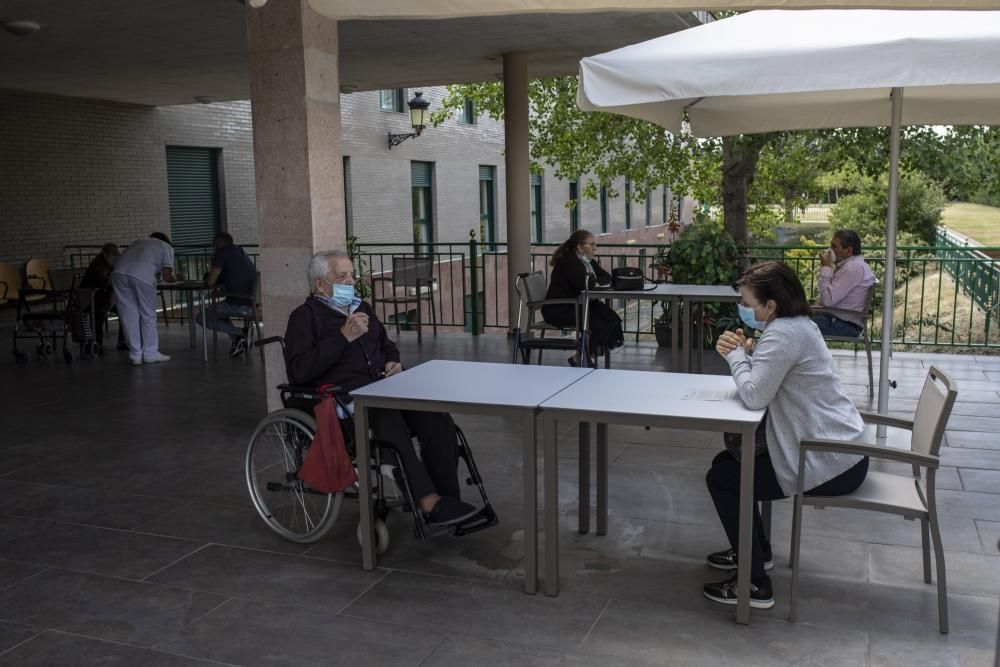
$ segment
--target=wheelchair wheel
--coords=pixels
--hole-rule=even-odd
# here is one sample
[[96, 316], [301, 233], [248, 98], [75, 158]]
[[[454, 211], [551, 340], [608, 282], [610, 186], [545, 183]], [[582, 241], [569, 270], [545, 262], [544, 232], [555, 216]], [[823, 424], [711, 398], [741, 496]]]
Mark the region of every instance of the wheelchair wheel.
[[287, 540], [299, 543], [310, 543], [319, 540], [332, 528], [341, 508], [344, 493], [325, 494], [311, 488], [296, 476], [315, 433], [316, 425], [313, 417], [299, 410], [281, 409], [270, 414], [258, 424], [250, 440], [245, 463], [248, 488], [255, 508], [270, 528]]
[[[390, 541], [390, 534], [387, 526], [384, 520], [377, 518], [374, 520], [375, 540], [375, 550], [376, 554], [381, 555], [385, 553], [388, 549]], [[359, 522], [357, 530], [357, 537], [360, 545], [362, 541], [361, 532], [361, 525]]]

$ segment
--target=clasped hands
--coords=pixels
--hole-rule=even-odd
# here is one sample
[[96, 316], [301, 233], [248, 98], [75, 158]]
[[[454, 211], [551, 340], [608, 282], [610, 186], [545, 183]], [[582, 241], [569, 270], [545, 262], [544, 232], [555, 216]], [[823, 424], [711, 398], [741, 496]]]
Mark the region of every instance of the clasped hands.
[[724, 331], [717, 340], [716, 349], [721, 356], [725, 357], [738, 347], [742, 347], [748, 354], [752, 352], [753, 344], [753, 340], [746, 337], [742, 328], [732, 331]]
[[[367, 333], [369, 326], [369, 316], [361, 312], [355, 312], [347, 317], [345, 322], [340, 331], [348, 342], [352, 342], [360, 338]], [[389, 361], [385, 365], [383, 371], [383, 376], [388, 377], [401, 372], [403, 369], [401, 362]]]

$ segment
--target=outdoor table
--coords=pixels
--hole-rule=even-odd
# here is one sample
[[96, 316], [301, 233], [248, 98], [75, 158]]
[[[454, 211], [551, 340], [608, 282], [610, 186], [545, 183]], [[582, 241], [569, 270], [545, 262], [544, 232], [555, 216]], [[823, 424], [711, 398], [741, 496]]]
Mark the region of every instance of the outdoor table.
[[[195, 280], [182, 280], [169, 283], [160, 281], [157, 285], [157, 289], [163, 291], [178, 292], [185, 296], [188, 315], [188, 321], [190, 344], [191, 349], [197, 347], [194, 316], [194, 293], [200, 293], [203, 307], [212, 303], [214, 298], [214, 289], [207, 286], [203, 281]], [[203, 361], [208, 362], [207, 343], [207, 334], [204, 326], [202, 326], [202, 337]]]
[[[525, 593], [535, 593], [537, 589], [537, 420], [539, 404], [587, 376], [592, 369], [438, 360], [433, 360], [353, 391], [358, 465], [363, 472], [371, 455], [369, 436], [369, 408], [380, 408], [520, 417], [522, 425], [524, 543], [525, 553]], [[362, 472], [359, 476], [359, 490], [362, 559], [363, 569], [372, 570], [376, 565], [374, 538], [371, 478]]]
[[[738, 303], [741, 297], [738, 291], [727, 285], [694, 285], [667, 283], [659, 283], [652, 289], [630, 290], [591, 289], [592, 298], [618, 298], [632, 300], [666, 301], [670, 303], [670, 320], [673, 333], [671, 341], [671, 369], [677, 369], [685, 373], [690, 371], [692, 365], [691, 358], [696, 351], [697, 371], [701, 371], [703, 359], [702, 331], [704, 326], [699, 322], [697, 338], [686, 333], [683, 337], [685, 348], [681, 354], [678, 308], [683, 308], [683, 322], [691, 323], [691, 304], [719, 303], [721, 302]], [[696, 339], [698, 344], [693, 344]]]
[[754, 467], [754, 432], [765, 411], [748, 409], [738, 397], [733, 379], [729, 376], [598, 369], [541, 404], [544, 478], [545, 594], [552, 596], [559, 595], [558, 472], [557, 421], [569, 419], [580, 423], [580, 530], [586, 532], [584, 518], [590, 507], [589, 472], [589, 430], [582, 427], [597, 421], [596, 475], [597, 479], [597, 534], [606, 535], [608, 509], [607, 502], [608, 469], [607, 428], [608, 423], [670, 428], [742, 433], [738, 564], [738, 599], [736, 618], [739, 623], [749, 623], [749, 603]]

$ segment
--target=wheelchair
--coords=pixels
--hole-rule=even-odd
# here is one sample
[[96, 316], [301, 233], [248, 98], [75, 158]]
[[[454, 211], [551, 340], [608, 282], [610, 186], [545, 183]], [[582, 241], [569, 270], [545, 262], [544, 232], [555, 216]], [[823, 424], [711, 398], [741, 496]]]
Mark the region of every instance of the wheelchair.
[[[259, 422], [250, 439], [245, 460], [246, 481], [253, 505], [268, 527], [285, 539], [297, 543], [314, 543], [328, 534], [340, 513], [344, 499], [357, 500], [359, 491], [357, 482], [344, 491], [328, 494], [314, 490], [297, 476], [318, 428], [311, 410], [319, 401], [330, 398], [337, 402], [340, 424], [349, 456], [356, 460], [354, 420], [348, 408], [347, 396], [332, 386], [317, 387], [283, 384], [278, 386], [283, 407], [269, 414]], [[383, 554], [389, 548], [390, 536], [386, 520], [393, 509], [412, 514], [414, 536], [420, 540], [450, 532], [458, 538], [496, 525], [499, 520], [490, 502], [467, 440], [456, 424], [457, 453], [467, 469], [466, 486], [476, 486], [483, 503], [478, 515], [462, 523], [432, 532], [412, 495], [407, 477], [396, 448], [392, 443], [371, 439], [372, 460], [368, 462], [367, 472], [373, 480], [374, 523], [377, 554]], [[257, 346], [279, 343], [284, 351], [284, 340], [278, 336], [256, 341]], [[355, 470], [360, 476], [359, 462], [354, 461]]]

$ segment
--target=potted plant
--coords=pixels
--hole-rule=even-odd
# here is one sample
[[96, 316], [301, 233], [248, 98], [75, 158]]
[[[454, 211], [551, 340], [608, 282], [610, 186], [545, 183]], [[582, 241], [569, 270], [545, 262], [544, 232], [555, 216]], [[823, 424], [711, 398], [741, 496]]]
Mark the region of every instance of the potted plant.
[[[680, 284], [711, 285], [730, 285], [736, 278], [739, 271], [739, 252], [735, 241], [722, 227], [721, 223], [709, 218], [688, 226], [670, 246], [667, 255], [672, 282]], [[708, 345], [713, 345], [719, 324], [728, 326], [736, 322], [731, 305], [708, 304], [705, 308], [705, 324], [709, 333], [705, 340]], [[669, 323], [669, 315], [665, 308], [656, 322]]]

